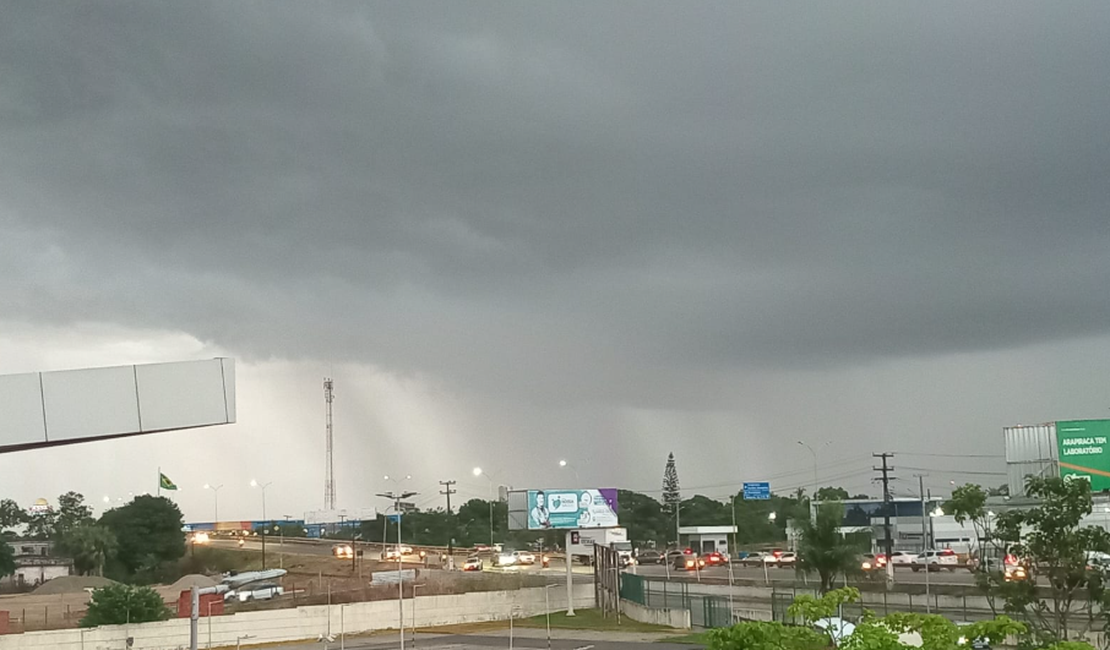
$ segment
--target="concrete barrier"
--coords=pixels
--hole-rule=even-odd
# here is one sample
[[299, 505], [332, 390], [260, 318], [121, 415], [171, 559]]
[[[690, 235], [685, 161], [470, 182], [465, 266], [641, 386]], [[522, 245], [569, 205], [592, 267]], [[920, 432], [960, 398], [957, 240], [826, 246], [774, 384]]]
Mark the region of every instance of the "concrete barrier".
[[[205, 618], [200, 621], [200, 644], [204, 647], [235, 646], [238, 638], [246, 637], [245, 644], [254, 644], [317, 639], [320, 635], [350, 633], [398, 628], [398, 601], [373, 601], [338, 605], [324, 605], [239, 613], [233, 615]], [[131, 625], [35, 632], [0, 636], [0, 650], [116, 650], [126, 647], [127, 638], [133, 638], [132, 650], [178, 650], [189, 647], [189, 619], [173, 619], [166, 621]], [[427, 627], [508, 619], [511, 611], [514, 617], [534, 616], [547, 612], [544, 588], [529, 588], [513, 591], [479, 592], [453, 595], [423, 596], [404, 600], [405, 626], [413, 625], [414, 604], [416, 627]], [[574, 606], [584, 608], [594, 607], [594, 588], [592, 584], [578, 584], [573, 587]], [[556, 587], [549, 593], [552, 612], [564, 609], [567, 601], [565, 587]]]
[[647, 607], [623, 598], [620, 602], [621, 613], [631, 619], [639, 622], [665, 626], [680, 629], [692, 629], [690, 610], [684, 609], [666, 609]]

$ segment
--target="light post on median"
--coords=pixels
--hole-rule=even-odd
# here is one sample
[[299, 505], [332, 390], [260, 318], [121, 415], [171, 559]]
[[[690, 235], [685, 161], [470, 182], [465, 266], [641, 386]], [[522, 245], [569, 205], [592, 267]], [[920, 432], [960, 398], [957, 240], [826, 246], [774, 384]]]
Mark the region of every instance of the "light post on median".
[[213, 491], [214, 501], [214, 513], [213, 530], [216, 531], [218, 522], [218, 491], [223, 488], [223, 484], [213, 486], [206, 483], [202, 488]]
[[[765, 584], [769, 584], [768, 563], [765, 557], [761, 557], [761, 563], [763, 567], [764, 576], [765, 580]], [[776, 520], [777, 516], [776, 512], [773, 511], [768, 514], [768, 521], [773, 525]]]
[[[391, 491], [386, 493], [379, 493], [375, 495], [394, 501], [394, 507], [397, 518], [397, 553], [398, 569], [397, 573], [398, 585], [399, 623], [400, 643], [400, 649], [404, 650], [404, 633], [405, 625], [403, 613], [403, 590], [402, 567], [401, 519], [402, 519], [401, 501], [419, 494], [414, 491], [396, 493]], [[406, 479], [411, 477], [406, 475]]]
[[473, 476], [484, 476], [489, 482], [489, 510], [490, 532], [490, 547], [492, 552], [494, 545], [494, 519], [493, 496], [493, 478], [487, 473], [485, 473], [481, 467], [476, 467], [472, 469]]
[[569, 467], [575, 475], [576, 481], [579, 484], [575, 487], [581, 487], [581, 481], [579, 473], [577, 469], [573, 465], [569, 464], [567, 460], [563, 459], [559, 461], [559, 465], [561, 468], [565, 468]]
[[262, 500], [262, 517], [263, 525], [261, 538], [262, 550], [262, 569], [265, 570], [266, 566], [266, 537], [268, 533], [269, 524], [266, 519], [266, 488], [270, 486], [273, 482], [261, 483], [252, 478], [249, 485], [253, 488], [260, 488]]

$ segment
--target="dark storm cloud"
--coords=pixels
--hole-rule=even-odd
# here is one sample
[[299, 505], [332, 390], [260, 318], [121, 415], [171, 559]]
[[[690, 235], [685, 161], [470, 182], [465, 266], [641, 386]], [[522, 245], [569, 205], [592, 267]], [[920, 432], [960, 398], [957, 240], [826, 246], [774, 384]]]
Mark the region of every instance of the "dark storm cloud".
[[182, 330], [250, 355], [360, 360], [402, 372], [427, 372], [487, 389], [560, 390], [567, 399], [612, 392], [643, 397], [682, 374], [710, 376], [747, 365], [803, 367], [1031, 344], [1105, 332], [1110, 322], [1110, 77], [1110, 8], [1104, 3], [932, 3], [920, 6], [832, 3], [785, 9], [773, 5], [641, 3], [90, 3], [10, 4], [0, 25], [0, 154], [5, 190], [0, 199], [0, 296], [8, 318], [51, 323], [97, 320]]

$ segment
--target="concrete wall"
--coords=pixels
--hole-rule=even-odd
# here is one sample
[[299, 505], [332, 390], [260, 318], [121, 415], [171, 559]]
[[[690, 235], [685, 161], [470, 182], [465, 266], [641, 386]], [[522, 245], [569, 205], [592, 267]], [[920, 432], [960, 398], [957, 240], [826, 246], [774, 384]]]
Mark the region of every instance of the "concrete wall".
[[691, 629], [692, 625], [690, 611], [686, 609], [668, 609], [650, 608], [623, 598], [620, 602], [621, 613], [626, 616], [638, 622], [660, 625], [681, 629]]
[[[357, 633], [398, 627], [398, 601], [374, 601], [341, 605], [326, 605], [251, 612], [201, 619], [199, 629], [201, 647], [235, 646], [237, 637], [249, 636], [243, 644], [250, 644], [315, 639], [322, 634]], [[122, 626], [105, 626], [91, 629], [48, 631], [0, 636], [0, 650], [119, 650], [125, 648], [127, 636], [134, 637], [133, 650], [178, 650], [189, 647], [189, 619], [174, 619], [169, 621]], [[532, 616], [547, 612], [545, 595], [549, 596], [552, 612], [567, 607], [566, 587], [556, 587], [546, 594], [543, 588], [437, 596], [421, 596], [415, 600], [416, 626], [423, 627], [508, 619], [512, 610], [517, 618]], [[573, 591], [575, 607], [588, 608], [594, 606], [593, 584], [577, 584]], [[404, 601], [405, 625], [413, 625], [413, 598]]]

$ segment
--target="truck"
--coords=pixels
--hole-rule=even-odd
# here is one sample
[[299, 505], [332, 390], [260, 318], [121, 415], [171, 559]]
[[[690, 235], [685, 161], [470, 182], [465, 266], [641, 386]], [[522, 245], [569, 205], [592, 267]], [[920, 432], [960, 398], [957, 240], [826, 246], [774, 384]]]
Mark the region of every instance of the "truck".
[[567, 553], [573, 560], [592, 565], [594, 557], [594, 546], [599, 545], [614, 549], [618, 552], [622, 564], [626, 565], [632, 563], [633, 553], [632, 543], [628, 540], [628, 529], [621, 527], [612, 528], [584, 529], [572, 531], [571, 536], [571, 543]]

